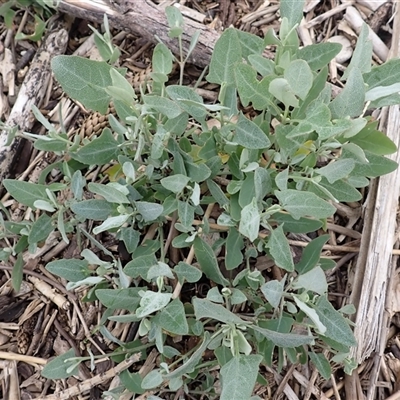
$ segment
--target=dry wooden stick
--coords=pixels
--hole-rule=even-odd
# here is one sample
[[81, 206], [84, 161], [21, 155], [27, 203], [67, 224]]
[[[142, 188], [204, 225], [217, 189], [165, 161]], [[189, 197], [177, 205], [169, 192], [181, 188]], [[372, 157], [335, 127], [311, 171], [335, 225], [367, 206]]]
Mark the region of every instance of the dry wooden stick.
[[[175, 54], [179, 54], [179, 47], [176, 39], [171, 39], [168, 35], [169, 28], [167, 22], [164, 9], [156, 5], [149, 0], [114, 0], [112, 5], [105, 1], [103, 3], [86, 0], [62, 0], [59, 5], [59, 10], [86, 20], [99, 22], [103, 22], [105, 12], [112, 26], [122, 29], [147, 40], [154, 43], [158, 43], [157, 37], [171, 49]], [[201, 32], [198, 43], [189, 59], [190, 62], [203, 68], [209, 64], [215, 43], [219, 36], [217, 32], [203, 25], [188, 18], [184, 17], [185, 25], [183, 36], [183, 48], [188, 49], [190, 41], [197, 30]]]
[[89, 379], [67, 389], [61, 392], [50, 395], [43, 397], [37, 399], [39, 400], [67, 400], [73, 397], [90, 390], [92, 387], [97, 386], [119, 374], [123, 371], [127, 369], [133, 364], [140, 360], [141, 355], [142, 354], [138, 353], [123, 361], [113, 368], [104, 373], [99, 374]]
[[[40, 106], [48, 88], [48, 84], [51, 78], [51, 73], [50, 62], [55, 55], [64, 54], [68, 41], [68, 34], [65, 28], [59, 22], [55, 31], [50, 30], [42, 45], [38, 50], [33, 60], [30, 68], [21, 87], [15, 104], [5, 125], [9, 127], [13, 127], [17, 126], [23, 131], [30, 130], [34, 122], [33, 114], [31, 112], [32, 105]], [[11, 145], [6, 146], [8, 133], [6, 130], [0, 131], [0, 183], [9, 173], [22, 147], [23, 141], [21, 138], [16, 138]]]

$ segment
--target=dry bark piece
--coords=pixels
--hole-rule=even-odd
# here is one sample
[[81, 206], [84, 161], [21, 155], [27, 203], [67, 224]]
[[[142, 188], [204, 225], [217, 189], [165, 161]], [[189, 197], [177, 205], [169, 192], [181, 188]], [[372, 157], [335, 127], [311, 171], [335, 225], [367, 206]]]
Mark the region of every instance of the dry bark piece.
[[[21, 87], [15, 104], [5, 125], [11, 127], [18, 126], [21, 131], [28, 131], [32, 128], [34, 121], [33, 115], [31, 111], [33, 105], [40, 107], [41, 103], [45, 96], [51, 76], [51, 60], [55, 55], [64, 54], [68, 40], [68, 34], [65, 28], [61, 27], [54, 31], [49, 30], [49, 33], [38, 50], [33, 60], [30, 68]], [[21, 149], [23, 144], [23, 140], [16, 137], [11, 145], [6, 146], [8, 133], [5, 129], [0, 132], [0, 182], [8, 176]]]
[[[78, 1], [74, 0], [62, 0], [59, 5], [58, 10], [90, 21], [103, 22], [105, 12], [106, 13], [111, 25], [119, 29], [122, 29], [147, 40], [154, 43], [158, 43], [157, 37], [171, 49], [175, 54], [179, 54], [179, 47], [176, 39], [171, 39], [168, 35], [169, 29], [165, 13], [162, 7], [157, 6], [149, 0], [114, 0], [112, 7], [106, 3], [95, 2], [87, 0]], [[203, 68], [209, 64], [215, 43], [219, 36], [217, 32], [203, 25], [188, 18], [184, 17], [185, 24], [182, 43], [185, 49], [189, 48], [190, 41], [197, 30], [201, 32], [198, 43], [189, 58], [190, 62]]]

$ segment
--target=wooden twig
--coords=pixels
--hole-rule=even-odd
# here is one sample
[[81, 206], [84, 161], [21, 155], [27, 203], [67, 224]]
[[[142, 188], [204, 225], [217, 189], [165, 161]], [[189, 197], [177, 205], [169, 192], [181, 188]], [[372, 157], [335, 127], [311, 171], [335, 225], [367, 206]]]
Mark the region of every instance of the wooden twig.
[[[33, 60], [30, 68], [21, 87], [15, 104], [5, 125], [9, 127], [13, 127], [18, 126], [20, 130], [25, 131], [30, 130], [35, 120], [31, 111], [33, 105], [40, 106], [48, 88], [51, 77], [51, 69], [50, 65], [52, 57], [64, 53], [68, 42], [68, 35], [67, 30], [58, 26], [58, 30], [49, 30], [49, 33], [38, 50]], [[23, 140], [19, 137], [14, 140], [11, 145], [6, 146], [8, 133], [6, 130], [0, 131], [0, 182], [8, 176], [15, 163], [23, 144]]]
[[[395, 240], [396, 216], [398, 204], [400, 181], [400, 170], [398, 169], [392, 173], [379, 178], [376, 194], [376, 199], [373, 203], [373, 213], [370, 234], [363, 235], [361, 247], [365, 252], [364, 257], [359, 259], [357, 263], [355, 282], [362, 281], [359, 302], [357, 298], [358, 294], [353, 291], [351, 300], [355, 303], [358, 309], [356, 319], [355, 336], [358, 343], [352, 354], [359, 363], [370, 356], [375, 351], [379, 355], [377, 363], [383, 354], [386, 338], [386, 329], [390, 316], [386, 308], [389, 287], [389, 281], [393, 273], [394, 267], [392, 262], [393, 246]], [[398, 105], [387, 108], [386, 129], [387, 136], [400, 148], [400, 137], [397, 130], [400, 125], [400, 109]], [[395, 14], [393, 40], [390, 57], [398, 57], [400, 53], [400, 18], [398, 4], [396, 4], [397, 10]], [[367, 399], [374, 400], [377, 375], [370, 378], [370, 386]], [[400, 153], [388, 157], [400, 163]]]
[[[62, 0], [59, 5], [59, 10], [86, 20], [99, 22], [103, 22], [105, 12], [108, 17], [111, 25], [119, 29], [122, 29], [147, 40], [153, 43], [158, 43], [158, 38], [170, 48], [175, 54], [179, 54], [179, 48], [177, 39], [171, 39], [168, 35], [169, 28], [167, 22], [165, 12], [161, 7], [157, 6], [149, 0], [114, 0], [112, 6], [107, 2], [95, 2], [88, 0]], [[219, 36], [218, 32], [188, 18], [184, 17], [185, 25], [183, 36], [183, 48], [188, 49], [190, 41], [197, 30], [201, 32], [198, 43], [189, 59], [190, 62], [203, 68], [209, 64], [215, 43]]]

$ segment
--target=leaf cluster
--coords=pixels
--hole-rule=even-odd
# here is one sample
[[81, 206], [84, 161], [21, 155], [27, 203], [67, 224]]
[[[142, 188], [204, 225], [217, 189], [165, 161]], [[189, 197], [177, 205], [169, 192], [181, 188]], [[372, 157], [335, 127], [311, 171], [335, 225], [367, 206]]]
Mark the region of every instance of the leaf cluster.
[[[296, 28], [302, 17], [303, 1], [281, 0], [282, 21], [279, 35], [270, 29], [264, 39], [229, 27], [216, 43], [206, 80], [220, 86], [217, 104], [207, 104], [195, 89], [181, 84], [167, 85], [174, 61], [183, 69], [198, 36], [194, 37], [185, 55], [183, 47], [177, 60], [162, 42], [153, 49], [151, 91], [138, 97], [124, 77], [125, 72], [106, 63], [69, 56], [57, 56], [52, 63], [54, 74], [67, 94], [93, 110], [104, 112], [112, 100], [119, 118], [109, 116], [110, 127], [92, 139], [69, 138], [65, 132], [59, 132], [35, 110], [35, 115], [48, 130], [47, 136], [29, 135], [37, 149], [67, 156], [44, 171], [38, 184], [6, 179], [4, 186], [17, 201], [42, 212], [38, 218], [22, 223], [2, 220], [3, 237], [15, 238], [13, 246], [0, 251], [2, 260], [26, 250], [33, 252], [56, 229], [67, 243], [71, 235], [83, 236], [112, 259], [104, 262], [91, 249], [81, 249], [81, 259], [60, 259], [46, 264], [49, 271], [67, 280], [69, 289], [90, 286], [86, 301], [98, 300], [107, 309], [102, 321], [137, 322], [139, 335], [148, 337], [149, 345], [156, 347], [163, 360], [158, 368], [144, 377], [126, 371], [120, 375], [123, 386], [138, 394], [167, 382], [171, 390], [186, 389], [194, 378], [202, 382], [201, 390], [221, 399], [250, 399], [255, 381], [263, 379], [257, 370], [261, 364], [272, 365], [273, 357], [277, 357], [281, 369], [288, 358], [292, 363], [312, 361], [326, 380], [331, 376], [331, 363], [343, 364], [348, 374], [355, 366], [349, 355], [350, 347], [357, 345], [346, 315], [354, 311], [350, 307], [337, 311], [328, 300], [325, 271], [336, 264], [320, 255], [329, 235], [316, 236], [304, 249], [300, 261], [294, 262], [287, 233], [309, 233], [323, 229], [335, 210], [334, 203], [358, 201], [370, 178], [392, 172], [398, 165], [384, 156], [397, 151], [395, 146], [377, 127], [377, 123], [365, 114], [369, 109], [400, 102], [398, 82], [399, 59], [371, 68], [372, 48], [363, 27], [352, 61], [343, 77], [344, 88], [335, 99], [328, 81], [328, 64], [340, 50], [340, 44], [322, 43], [300, 48]], [[44, 376], [63, 378], [74, 373], [76, 364], [64, 355], [51, 362], [43, 371]], [[130, 259], [125, 265], [101, 243], [99, 237], [106, 232], [113, 235], [124, 244]], [[213, 284], [204, 298], [185, 299], [179, 295], [181, 287], [201, 281], [205, 277]], [[254, 266], [254, 259], [265, 255], [283, 270], [284, 279], [272, 280]], [[165, 250], [165, 226], [176, 230], [171, 245], [188, 256], [174, 266]], [[168, 337], [194, 336], [199, 344], [185, 355], [168, 345]], [[180, 41], [184, 21], [176, 8], [169, 6], [166, 10], [172, 36]], [[141, 343], [122, 343], [102, 326], [101, 333], [119, 345], [118, 356], [143, 350]], [[88, 183], [84, 173], [93, 166], [105, 166], [103, 183]], [[212, 365], [220, 365], [221, 393], [215, 393], [213, 376], [206, 371]], [[61, 183], [46, 184], [46, 177], [53, 168], [60, 170], [64, 177]], [[267, 45], [276, 47], [275, 60], [264, 58], [263, 51]], [[214, 352], [215, 360], [205, 363], [202, 357], [206, 348]], [[156, 235], [144, 241], [144, 233], [151, 225]], [[111, 61], [115, 52], [105, 46], [104, 56]], [[210, 211], [218, 207], [216, 222], [209, 219]], [[111, 316], [115, 309], [128, 310], [123, 316]], [[254, 118], [240, 110], [250, 105]], [[85, 230], [88, 220], [94, 223], [93, 230]], [[322, 353], [329, 349], [329, 358]]]

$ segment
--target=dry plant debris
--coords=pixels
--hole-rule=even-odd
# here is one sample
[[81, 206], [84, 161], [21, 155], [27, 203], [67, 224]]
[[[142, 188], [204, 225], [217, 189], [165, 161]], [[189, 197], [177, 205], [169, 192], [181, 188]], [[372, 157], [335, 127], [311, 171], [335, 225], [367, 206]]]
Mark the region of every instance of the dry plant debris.
[[[118, 385], [118, 373], [134, 364], [135, 371], [145, 374], [154, 369], [161, 362], [153, 352], [146, 360], [135, 357], [115, 366], [114, 361], [102, 359], [90, 371], [90, 362], [81, 364], [77, 375], [62, 382], [47, 381], [40, 376], [40, 370], [47, 360], [72, 348], [79, 354], [104, 354], [115, 348], [115, 343], [98, 333], [91, 333], [101, 320], [101, 305], [82, 302], [86, 290], [66, 291], [64, 282], [43, 268], [47, 263], [58, 258], [77, 258], [80, 244], [72, 239], [68, 245], [57, 236], [47, 238], [45, 244], [34, 254], [25, 253], [20, 267], [25, 274], [19, 294], [12, 289], [11, 275], [16, 259], [0, 263], [0, 344], [1, 394], [4, 399], [34, 398], [41, 399], [64, 398], [90, 398], [100, 398], [101, 394]], [[105, 127], [104, 118], [73, 102], [64, 95], [56, 82], [48, 79], [49, 61], [43, 59], [43, 54], [53, 57], [67, 46], [66, 54], [79, 54], [92, 59], [99, 59], [87, 21], [67, 17], [51, 25], [57, 39], [48, 35], [40, 45], [28, 40], [15, 41], [15, 28], [7, 29], [3, 22], [0, 32], [0, 112], [2, 121], [17, 122], [24, 130], [43, 134], [43, 129], [27, 116], [32, 103], [37, 105], [53, 124], [58, 123], [60, 109], [69, 135], [85, 135], [89, 137]], [[363, 360], [351, 378], [345, 378], [341, 370], [333, 371], [330, 381], [321, 380], [315, 368], [288, 363], [279, 373], [276, 367], [263, 370], [263, 376], [269, 384], [256, 384], [255, 394], [263, 398], [311, 399], [371, 399], [399, 398], [400, 351], [398, 314], [399, 278], [396, 262], [399, 252], [396, 233], [392, 260], [393, 270], [386, 283], [390, 314], [389, 329], [384, 331], [376, 356]], [[303, 45], [328, 41], [345, 43], [345, 49], [330, 65], [330, 81], [340, 93], [341, 83], [337, 78], [349, 63], [362, 20], [371, 27], [375, 62], [378, 66], [387, 59], [393, 46], [392, 38], [395, 4], [390, 1], [352, 1], [348, 2], [308, 0], [304, 9], [304, 19], [298, 29]], [[365, 189], [363, 199], [355, 203], [337, 204], [336, 216], [327, 224], [328, 242], [323, 247], [323, 255], [338, 263], [328, 276], [330, 299], [339, 309], [351, 295], [355, 304], [359, 304], [362, 287], [351, 293], [360, 281], [358, 256], [367, 250], [360, 246], [364, 226], [372, 222], [372, 216], [365, 211], [374, 206], [368, 198], [374, 187]], [[263, 36], [270, 27], [277, 29], [279, 25], [279, 1], [235, 1], [180, 1], [182, 14], [219, 33], [231, 25], [241, 30]], [[136, 89], [149, 83], [151, 79], [149, 68], [153, 46], [150, 42], [127, 31], [119, 31], [113, 27], [114, 43], [121, 51], [120, 66], [128, 69], [128, 77]], [[22, 142], [12, 149], [18, 156], [18, 163], [9, 148], [4, 152], [4, 131], [0, 137], [1, 178], [10, 173], [28, 182], [39, 182], [41, 172], [55, 161], [49, 154], [33, 149], [30, 143]], [[130, 324], [108, 321], [105, 326], [117, 340], [128, 342], [134, 339], [138, 326]], [[1, 203], [18, 220], [28, 219], [33, 211], [4, 195]], [[35, 27], [31, 9], [17, 14], [14, 26], [29, 35]], [[217, 99], [217, 86], [202, 79], [196, 90], [206, 99]], [[124, 250], [115, 237], [102, 237], [102, 244], [111, 252], [124, 260]], [[282, 276], [278, 268], [268, 260], [258, 259], [255, 267], [272, 277]], [[188, 67], [184, 76], [185, 85], [194, 85], [202, 71], [201, 64]], [[311, 238], [303, 235], [288, 238], [295, 258]], [[206, 293], [209, 283], [205, 281], [185, 289], [187, 297]], [[156, 395], [166, 399], [184, 398], [184, 392], [170, 393], [149, 391], [136, 399]], [[21, 106], [18, 117], [14, 115], [14, 104], [20, 91], [29, 91], [28, 101]], [[92, 170], [86, 176], [87, 181], [98, 182], [105, 170]], [[193, 349], [196, 343], [182, 341], [175, 344], [185, 351]], [[178, 250], [171, 251], [170, 259], [179, 261], [182, 255]], [[46, 40], [57, 41], [57, 48], [50, 49]], [[154, 226], [145, 233], [148, 239], [155, 235]], [[58, 182], [61, 175], [54, 175], [51, 182]], [[58, 398], [47, 394], [52, 391], [59, 392]], [[187, 398], [208, 398], [199, 394]], [[397, 225], [397, 215], [389, 216]], [[176, 72], [171, 81], [180, 79]], [[273, 54], [267, 49], [266, 55], [272, 58]], [[68, 31], [68, 43], [63, 42]], [[2, 247], [10, 245], [3, 240]], [[115, 315], [124, 314], [116, 310]]]

